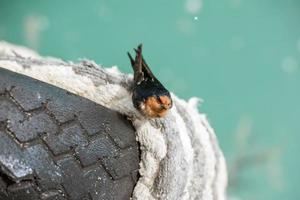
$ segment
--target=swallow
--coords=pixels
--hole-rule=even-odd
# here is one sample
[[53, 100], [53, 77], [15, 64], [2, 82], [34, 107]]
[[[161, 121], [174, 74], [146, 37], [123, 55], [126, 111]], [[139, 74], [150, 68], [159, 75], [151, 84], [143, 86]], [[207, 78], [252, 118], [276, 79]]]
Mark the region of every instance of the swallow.
[[134, 82], [132, 96], [132, 100], [134, 107], [138, 110], [144, 115], [151, 118], [159, 118], [165, 116], [172, 106], [172, 100], [169, 92], [160, 82], [153, 74], [149, 67], [145, 61], [142, 55], [142, 43], [135, 50], [136, 55], [134, 60], [129, 52], [127, 52], [129, 58], [134, 72]]

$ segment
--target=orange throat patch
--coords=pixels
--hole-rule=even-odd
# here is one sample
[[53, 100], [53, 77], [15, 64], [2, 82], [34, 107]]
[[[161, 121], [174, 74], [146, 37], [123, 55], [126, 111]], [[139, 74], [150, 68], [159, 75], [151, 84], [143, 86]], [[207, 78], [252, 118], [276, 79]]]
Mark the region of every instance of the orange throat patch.
[[156, 97], [153, 96], [148, 98], [140, 105], [140, 111], [141, 109], [142, 113], [149, 117], [154, 117], [152, 118], [158, 117], [162, 117], [166, 116], [168, 110], [171, 108], [172, 104], [171, 100], [168, 96], [164, 96]]

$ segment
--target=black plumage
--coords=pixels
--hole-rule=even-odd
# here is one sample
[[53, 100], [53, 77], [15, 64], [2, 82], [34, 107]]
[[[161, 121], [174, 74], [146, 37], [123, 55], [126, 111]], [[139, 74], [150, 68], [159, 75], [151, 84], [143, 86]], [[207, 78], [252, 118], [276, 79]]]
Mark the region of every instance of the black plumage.
[[[142, 55], [142, 45], [140, 44], [136, 50], [135, 48], [135, 52], [136, 54], [135, 59], [133, 59], [129, 52], [128, 54], [134, 73], [134, 82], [132, 98], [133, 104], [136, 108], [140, 110], [143, 103], [147, 102], [147, 99], [151, 97], [157, 100], [161, 105], [162, 109], [168, 110], [172, 105], [172, 102], [171, 97], [169, 92], [160, 82], [153, 74], [144, 59]], [[171, 104], [169, 105], [163, 105], [166, 104], [164, 101], [165, 98], [169, 98], [168, 104]], [[160, 97], [164, 97], [164, 99], [162, 98]]]

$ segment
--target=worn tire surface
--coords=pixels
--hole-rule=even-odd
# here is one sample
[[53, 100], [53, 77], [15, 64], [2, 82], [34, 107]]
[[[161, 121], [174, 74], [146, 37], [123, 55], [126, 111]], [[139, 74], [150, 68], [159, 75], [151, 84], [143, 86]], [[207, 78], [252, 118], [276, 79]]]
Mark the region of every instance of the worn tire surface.
[[68, 199], [72, 200], [129, 199], [138, 177], [139, 157], [138, 145], [135, 139], [134, 129], [129, 121], [118, 113], [106, 108], [91, 101], [37, 80], [0, 68], [0, 200], [59, 200]]

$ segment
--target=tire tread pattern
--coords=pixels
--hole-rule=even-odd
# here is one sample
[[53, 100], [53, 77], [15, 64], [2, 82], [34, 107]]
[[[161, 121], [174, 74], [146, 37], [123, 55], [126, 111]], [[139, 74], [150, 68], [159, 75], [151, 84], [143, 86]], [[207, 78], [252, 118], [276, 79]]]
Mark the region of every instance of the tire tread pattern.
[[129, 199], [138, 177], [139, 159], [138, 144], [135, 139], [135, 134], [133, 126], [124, 116], [84, 98], [43, 82], [0, 68], [0, 200], [68, 200]]

